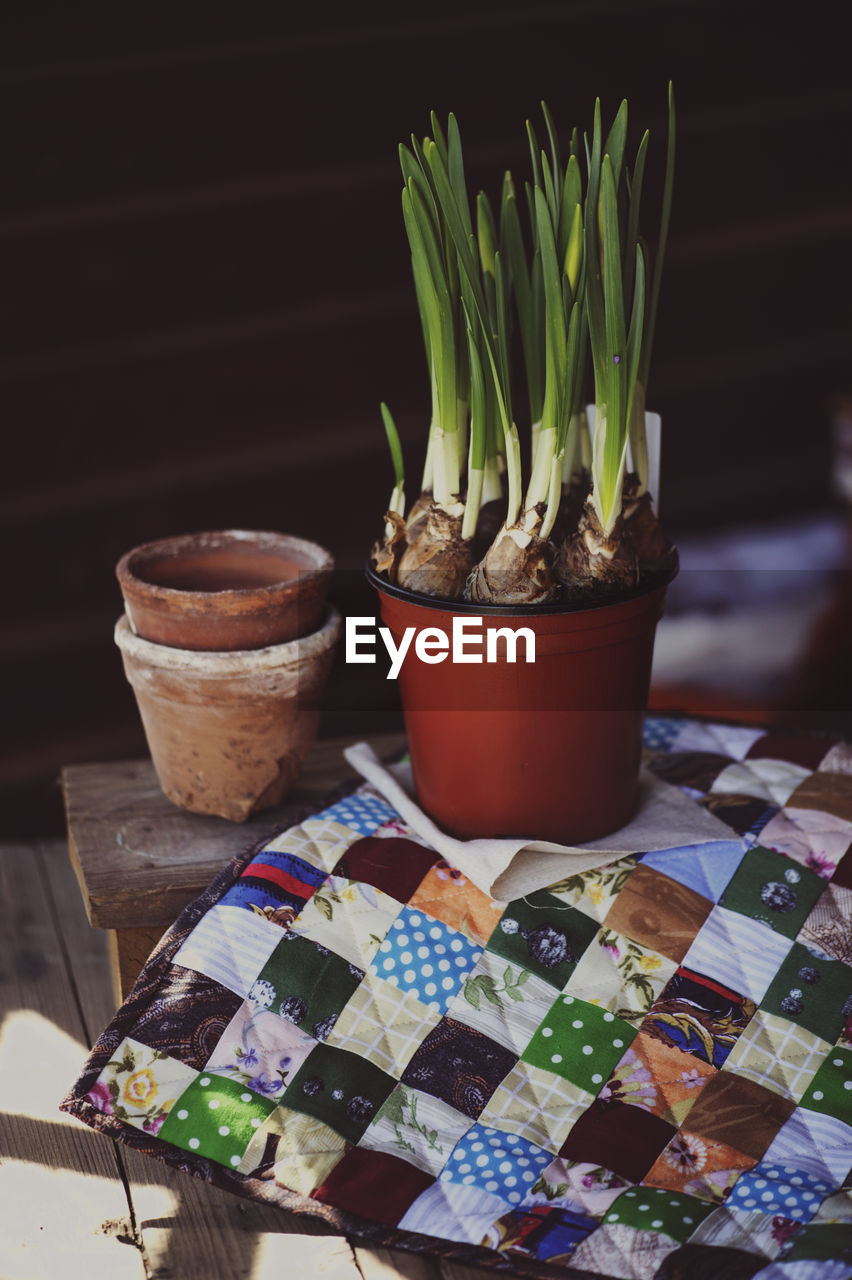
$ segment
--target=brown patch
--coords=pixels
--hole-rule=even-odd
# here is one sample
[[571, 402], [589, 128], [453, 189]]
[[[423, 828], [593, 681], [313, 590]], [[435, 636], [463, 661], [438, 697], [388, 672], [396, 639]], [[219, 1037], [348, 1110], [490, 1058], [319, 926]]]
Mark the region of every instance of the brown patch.
[[788, 799], [785, 807], [818, 810], [852, 823], [852, 789], [847, 775], [820, 771], [812, 774], [799, 784]]
[[744, 1077], [739, 1077], [723, 1069], [704, 1086], [689, 1113], [690, 1132], [733, 1147], [756, 1160], [760, 1159], [796, 1107], [793, 1100]]
[[633, 871], [607, 914], [604, 925], [635, 940], [680, 963], [713, 907], [712, 902], [688, 888], [654, 870], [640, 864]]

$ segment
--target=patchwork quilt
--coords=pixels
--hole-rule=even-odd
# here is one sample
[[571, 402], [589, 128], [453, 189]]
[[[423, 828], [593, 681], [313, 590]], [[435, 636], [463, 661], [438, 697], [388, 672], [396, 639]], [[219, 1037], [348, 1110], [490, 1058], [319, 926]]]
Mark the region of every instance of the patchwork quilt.
[[325, 1220], [353, 1238], [534, 1276], [568, 1274], [670, 1280], [704, 1277], [829, 1280], [852, 1276], [852, 983], [852, 748], [828, 738], [669, 720], [648, 720], [645, 757], [649, 768], [728, 824], [729, 839], [636, 854], [507, 902], [494, 900], [428, 848], [368, 786], [237, 858], [181, 916], [149, 960], [133, 992], [98, 1042], [63, 1108], [115, 1138], [230, 1190]]

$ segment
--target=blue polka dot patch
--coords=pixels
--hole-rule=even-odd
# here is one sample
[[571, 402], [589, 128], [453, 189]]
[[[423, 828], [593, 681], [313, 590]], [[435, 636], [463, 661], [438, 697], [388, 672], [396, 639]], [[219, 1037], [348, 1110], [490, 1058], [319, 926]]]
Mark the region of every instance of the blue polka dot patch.
[[352, 795], [317, 814], [317, 819], [326, 819], [340, 823], [366, 836], [372, 835], [379, 827], [398, 817], [395, 810], [383, 800], [369, 795]]
[[741, 1175], [726, 1201], [728, 1207], [751, 1211], [758, 1210], [766, 1214], [779, 1215], [801, 1222], [811, 1220], [822, 1202], [834, 1189], [830, 1183], [793, 1166], [767, 1163], [760, 1165]]
[[645, 720], [643, 735], [643, 747], [648, 750], [661, 753], [668, 751], [670, 747], [687, 722], [687, 720], [661, 717], [649, 717]]
[[481, 957], [482, 951], [459, 932], [425, 913], [406, 906], [393, 923], [377, 952], [369, 970], [404, 991], [411, 991], [423, 1004], [443, 1013]]
[[512, 1205], [520, 1204], [544, 1170], [553, 1160], [552, 1154], [522, 1138], [474, 1123], [454, 1148], [446, 1165], [440, 1176], [441, 1181], [476, 1187], [495, 1195]]

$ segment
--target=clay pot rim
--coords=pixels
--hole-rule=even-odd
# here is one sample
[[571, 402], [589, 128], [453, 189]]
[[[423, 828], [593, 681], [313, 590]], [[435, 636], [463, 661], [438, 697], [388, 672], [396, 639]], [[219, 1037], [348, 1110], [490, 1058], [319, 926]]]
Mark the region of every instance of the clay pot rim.
[[[124, 554], [118, 562], [115, 573], [123, 592], [127, 591], [165, 605], [182, 603], [200, 610], [218, 610], [230, 603], [247, 603], [254, 599], [265, 601], [272, 595], [296, 594], [307, 585], [329, 576], [334, 568], [334, 560], [331, 554], [318, 543], [295, 535], [272, 531], [230, 529], [183, 534], [138, 545]], [[206, 544], [212, 547], [230, 542], [263, 546], [268, 550], [283, 553], [302, 553], [311, 562], [296, 576], [269, 585], [208, 591], [196, 591], [158, 585], [138, 576], [134, 569], [141, 561], [159, 556], [168, 557]]]
[[114, 639], [122, 653], [149, 666], [174, 671], [191, 671], [200, 676], [227, 677], [276, 670], [289, 665], [294, 667], [318, 657], [332, 647], [342, 634], [342, 617], [334, 606], [327, 604], [322, 625], [309, 635], [261, 649], [210, 651], [182, 649], [149, 641], [136, 634], [127, 615], [122, 613], [115, 625]]
[[587, 613], [606, 614], [607, 610], [617, 609], [625, 603], [643, 598], [670, 584], [679, 572], [679, 558], [677, 548], [672, 546], [670, 563], [664, 568], [647, 575], [640, 584], [595, 601], [579, 603], [564, 602], [544, 605], [488, 605], [465, 601], [451, 601], [429, 596], [392, 584], [377, 574], [369, 562], [366, 567], [366, 577], [371, 586], [389, 596], [409, 604], [445, 613], [479, 617], [488, 616], [523, 619], [536, 616], [577, 615]]

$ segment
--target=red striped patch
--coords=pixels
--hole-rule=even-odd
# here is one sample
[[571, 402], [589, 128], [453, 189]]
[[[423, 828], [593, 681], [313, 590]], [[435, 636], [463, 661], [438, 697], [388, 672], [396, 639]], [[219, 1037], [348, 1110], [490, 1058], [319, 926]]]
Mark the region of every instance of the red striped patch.
[[307, 901], [312, 895], [315, 890], [315, 886], [309, 885], [277, 867], [271, 865], [253, 862], [242, 873], [241, 878], [248, 877], [265, 880], [276, 884], [285, 892], [303, 901]]

